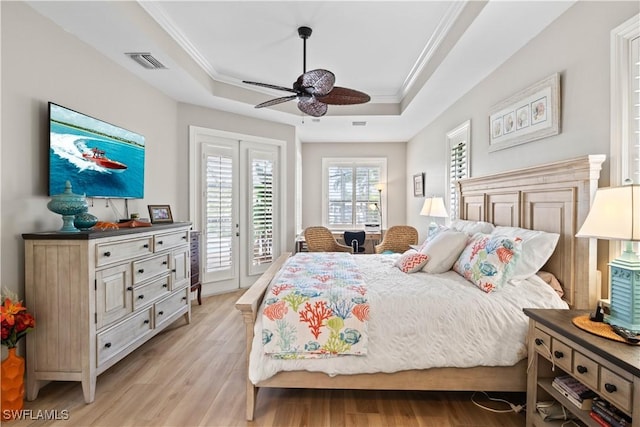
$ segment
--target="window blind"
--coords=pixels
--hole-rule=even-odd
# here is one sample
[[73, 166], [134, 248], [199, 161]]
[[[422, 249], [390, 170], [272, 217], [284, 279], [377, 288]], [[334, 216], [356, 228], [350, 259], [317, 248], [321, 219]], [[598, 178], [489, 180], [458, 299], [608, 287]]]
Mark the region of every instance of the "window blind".
[[233, 215], [232, 208], [233, 185], [232, 172], [232, 158], [220, 156], [206, 155], [206, 188], [205, 192], [206, 206], [206, 256], [204, 267], [206, 272], [214, 272], [231, 268], [232, 264]]
[[640, 184], [640, 37], [636, 37], [631, 41], [630, 58], [630, 62], [631, 69], [629, 74], [631, 79], [630, 84], [630, 97], [629, 114], [630, 120], [629, 127], [630, 131], [628, 153], [628, 169], [629, 177], [636, 184]]
[[466, 178], [468, 174], [467, 143], [463, 141], [451, 148], [450, 167], [450, 174], [449, 178], [450, 186], [449, 190], [450, 198], [449, 202], [450, 210], [450, 217], [452, 220], [458, 218], [460, 208], [456, 188], [456, 184], [459, 179]]
[[252, 231], [253, 235], [252, 262], [253, 266], [271, 262], [273, 261], [274, 229], [274, 220], [273, 216], [274, 198], [273, 190], [274, 178], [274, 162], [266, 159], [253, 159], [251, 167], [252, 179]]

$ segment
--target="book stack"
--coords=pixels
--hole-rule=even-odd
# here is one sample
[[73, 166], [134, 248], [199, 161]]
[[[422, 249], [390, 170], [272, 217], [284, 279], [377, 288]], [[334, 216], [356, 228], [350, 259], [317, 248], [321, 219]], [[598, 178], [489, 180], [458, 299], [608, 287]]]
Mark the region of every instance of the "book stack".
[[632, 425], [632, 419], [620, 411], [608, 402], [598, 398], [593, 399], [590, 417], [604, 427], [626, 427]]
[[551, 385], [569, 401], [580, 409], [587, 410], [591, 409], [593, 398], [598, 395], [583, 384], [568, 374], [563, 376], [555, 377]]

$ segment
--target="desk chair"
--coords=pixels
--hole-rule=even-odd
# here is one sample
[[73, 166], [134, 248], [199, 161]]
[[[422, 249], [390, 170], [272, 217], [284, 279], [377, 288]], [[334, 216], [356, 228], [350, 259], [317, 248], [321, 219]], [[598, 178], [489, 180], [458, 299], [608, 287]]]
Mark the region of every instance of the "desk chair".
[[366, 235], [365, 231], [345, 231], [343, 235], [344, 240], [345, 244], [349, 245], [352, 249], [354, 254], [357, 253], [363, 253], [365, 250], [365, 241]]
[[307, 247], [309, 252], [352, 252], [352, 248], [341, 244], [337, 242], [330, 230], [322, 226], [313, 226], [305, 229], [304, 234]]
[[385, 251], [390, 251], [400, 253], [410, 249], [410, 245], [415, 245], [418, 241], [418, 232], [413, 226], [397, 225], [389, 228], [385, 233], [382, 242], [378, 245], [375, 246], [375, 253], [379, 254]]

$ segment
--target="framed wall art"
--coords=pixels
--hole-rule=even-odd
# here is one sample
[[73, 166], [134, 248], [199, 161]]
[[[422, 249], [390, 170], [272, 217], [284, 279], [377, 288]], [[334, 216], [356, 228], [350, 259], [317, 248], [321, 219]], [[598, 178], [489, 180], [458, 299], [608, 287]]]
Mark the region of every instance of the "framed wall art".
[[424, 175], [425, 177], [424, 171], [423, 173], [415, 174], [413, 177], [413, 182], [414, 196], [417, 197], [423, 197], [424, 195]]
[[150, 217], [151, 223], [173, 223], [173, 219], [170, 206], [168, 205], [148, 205], [148, 209]]
[[558, 72], [526, 88], [494, 106], [489, 113], [489, 129], [490, 137], [489, 152], [494, 151], [540, 139], [560, 133], [560, 76]]

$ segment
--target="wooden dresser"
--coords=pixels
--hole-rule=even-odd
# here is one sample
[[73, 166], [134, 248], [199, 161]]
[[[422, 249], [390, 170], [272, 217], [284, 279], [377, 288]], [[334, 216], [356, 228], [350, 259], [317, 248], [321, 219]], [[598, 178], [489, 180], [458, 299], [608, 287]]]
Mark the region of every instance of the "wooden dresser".
[[25, 301], [35, 317], [37, 326], [27, 337], [27, 371], [26, 396], [28, 400], [34, 400], [45, 381], [81, 381], [85, 402], [90, 403], [95, 399], [96, 377], [169, 325], [182, 316], [190, 323], [190, 258], [189, 235], [190, 223], [174, 223], [116, 230], [69, 233], [54, 232], [23, 234], [25, 245]]
[[529, 363], [527, 393], [527, 427], [560, 426], [563, 421], [545, 422], [536, 411], [536, 402], [556, 400], [579, 419], [580, 425], [599, 427], [598, 423], [590, 417], [588, 409], [580, 409], [552, 386], [553, 377], [569, 374], [600, 396], [634, 419], [630, 426], [636, 427], [640, 426], [640, 348], [604, 338], [585, 332], [572, 324], [572, 318], [589, 313], [585, 311], [545, 309], [524, 309], [525, 314], [530, 318], [529, 337]]

